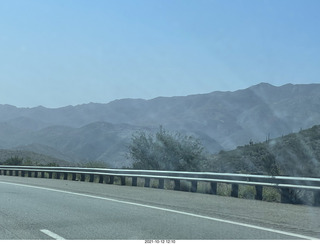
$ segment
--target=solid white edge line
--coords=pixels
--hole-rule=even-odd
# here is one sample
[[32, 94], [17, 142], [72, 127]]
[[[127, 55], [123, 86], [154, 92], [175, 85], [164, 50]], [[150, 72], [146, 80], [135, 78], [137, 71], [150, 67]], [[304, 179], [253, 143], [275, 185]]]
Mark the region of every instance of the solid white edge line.
[[4, 184], [15, 185], [19, 186], [39, 189], [68, 194], [86, 197], [98, 199], [115, 202], [124, 204], [137, 206], [169, 212], [200, 218], [225, 223], [256, 229], [285, 235], [309, 240], [319, 240], [318, 238], [302, 235], [289, 232], [272, 229], [243, 223], [227, 220], [216, 218], [200, 215], [190, 213], [186, 212], [169, 209], [154, 206], [119, 200], [114, 199], [110, 198], [102, 197], [91, 195], [86, 194], [67, 191], [50, 188], [27, 185], [17, 183], [5, 182], [1, 182], [0, 180], [0, 183]]
[[62, 237], [55, 233], [50, 231], [50, 230], [45, 229], [41, 229], [40, 231], [56, 240], [64, 240], [66, 239]]

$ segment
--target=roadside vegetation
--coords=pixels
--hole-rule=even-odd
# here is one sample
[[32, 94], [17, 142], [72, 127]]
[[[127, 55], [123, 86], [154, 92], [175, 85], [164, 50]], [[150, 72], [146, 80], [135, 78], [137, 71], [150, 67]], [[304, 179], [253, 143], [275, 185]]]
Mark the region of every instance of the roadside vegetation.
[[190, 136], [182, 135], [176, 132], [175, 133], [167, 131], [161, 126], [158, 132], [154, 134], [147, 134], [143, 131], [136, 132], [132, 137], [132, 141], [129, 147], [129, 155], [133, 162], [133, 169], [161, 170], [184, 171], [197, 171], [201, 170], [204, 159], [205, 161], [204, 148], [200, 141]]
[[94, 161], [89, 161], [91, 162], [80, 163], [76, 166], [78, 167], [89, 168], [110, 168], [108, 164], [104, 162]]
[[244, 173], [274, 175], [300, 176], [309, 177], [320, 177], [320, 125], [318, 125], [306, 130], [302, 130], [298, 133], [294, 133], [274, 139], [268, 139], [264, 142], [254, 144], [251, 140], [247, 145], [240, 146], [233, 150], [220, 152], [212, 155], [206, 152], [200, 141], [191, 136], [182, 135], [176, 132], [169, 132], [160, 127], [159, 131], [153, 134], [140, 131], [133, 134], [131, 142], [129, 146], [129, 156], [133, 162], [133, 168], [138, 169], [161, 170], [192, 171], [203, 171], [227, 173]]
[[41, 163], [34, 161], [33, 161], [30, 159], [29, 158], [25, 159], [21, 157], [15, 156], [13, 156], [2, 162], [0, 162], [0, 165], [10, 165], [27, 166], [49, 166], [56, 167], [60, 165], [56, 163]]

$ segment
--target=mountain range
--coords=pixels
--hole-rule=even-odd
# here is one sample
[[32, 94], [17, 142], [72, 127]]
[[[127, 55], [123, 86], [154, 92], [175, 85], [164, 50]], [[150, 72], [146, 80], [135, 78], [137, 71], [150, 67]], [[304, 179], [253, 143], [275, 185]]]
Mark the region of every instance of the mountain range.
[[111, 167], [118, 167], [129, 166], [131, 162], [126, 156], [127, 148], [132, 134], [139, 130], [156, 131], [161, 124], [166, 130], [190, 134], [200, 139], [209, 153], [216, 153], [222, 150], [230, 150], [253, 141], [258, 142], [295, 132], [320, 124], [320, 84], [293, 85], [289, 84], [277, 87], [266, 83], [261, 83], [245, 89], [229, 92], [216, 91], [211, 93], [174, 97], [158, 97], [150, 100], [138, 99], [122, 99], [103, 104], [92, 103], [52, 109], [40, 106], [32, 108], [20, 108], [10, 105], [0, 105], [0, 149], [6, 149], [24, 151], [30, 151], [46, 155], [75, 164], [81, 162], [97, 161], [106, 162]]

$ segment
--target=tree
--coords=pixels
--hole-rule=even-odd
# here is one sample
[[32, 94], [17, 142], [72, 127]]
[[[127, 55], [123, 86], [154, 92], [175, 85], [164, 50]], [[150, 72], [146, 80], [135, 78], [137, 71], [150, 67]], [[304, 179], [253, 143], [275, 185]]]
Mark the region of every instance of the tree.
[[131, 143], [129, 146], [129, 155], [133, 161], [133, 168], [140, 169], [168, 170], [181, 171], [200, 171], [201, 165], [205, 158], [203, 151], [205, 150], [200, 141], [192, 137], [193, 136], [182, 135], [178, 133], [172, 133], [165, 131], [161, 125], [159, 131], [155, 134], [147, 134], [143, 131], [136, 132], [132, 137]]

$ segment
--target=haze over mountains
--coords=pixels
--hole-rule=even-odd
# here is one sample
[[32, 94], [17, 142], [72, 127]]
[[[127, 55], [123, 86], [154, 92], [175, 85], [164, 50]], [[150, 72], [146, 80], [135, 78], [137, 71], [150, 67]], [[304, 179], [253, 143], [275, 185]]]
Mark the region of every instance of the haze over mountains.
[[9, 105], [0, 105], [0, 148], [26, 150], [44, 154], [60, 159], [75, 163], [89, 161], [105, 161], [112, 167], [121, 167], [131, 164], [125, 156], [132, 133], [138, 130], [156, 131], [161, 124], [167, 130], [191, 134], [201, 139], [207, 150], [211, 153], [232, 149], [240, 145], [248, 144], [250, 140], [257, 142], [294, 132], [320, 124], [320, 84], [298, 85], [289, 84], [278, 87], [265, 83], [261, 83], [249, 88], [232, 92], [217, 92], [179, 97], [160, 97], [149, 100], [137, 99], [123, 99], [104, 104], [97, 104], [93, 103], [52, 109], [43, 107], [27, 108], [19, 108]]

